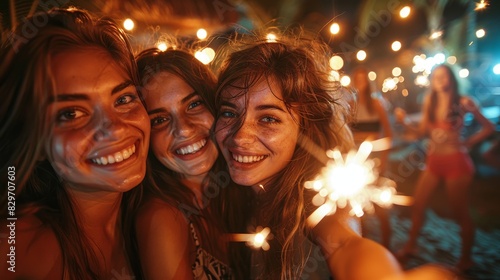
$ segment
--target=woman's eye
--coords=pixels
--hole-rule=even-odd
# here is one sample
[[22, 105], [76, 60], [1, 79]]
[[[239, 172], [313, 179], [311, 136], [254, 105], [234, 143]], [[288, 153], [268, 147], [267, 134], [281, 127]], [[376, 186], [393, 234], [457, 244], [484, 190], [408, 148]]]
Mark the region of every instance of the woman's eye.
[[76, 109], [65, 109], [67, 110], [63, 110], [58, 113], [57, 120], [60, 121], [65, 122], [75, 120], [84, 116], [87, 115], [86, 113], [80, 110]]
[[118, 98], [116, 102], [117, 105], [122, 105], [130, 103], [136, 99], [138, 97], [134, 95], [123, 95]]
[[232, 112], [228, 111], [222, 111], [220, 114], [221, 117], [226, 118], [235, 118], [236, 116], [236, 114]]
[[268, 116], [269, 117], [266, 117], [262, 118], [262, 121], [267, 123], [271, 123], [278, 122], [280, 121], [276, 118]]
[[168, 122], [168, 118], [164, 117], [156, 117], [151, 119], [151, 125], [152, 127], [160, 125], [166, 122]]
[[188, 109], [192, 109], [197, 107], [203, 104], [203, 102], [201, 101], [196, 101], [191, 103], [190, 103], [188, 107]]

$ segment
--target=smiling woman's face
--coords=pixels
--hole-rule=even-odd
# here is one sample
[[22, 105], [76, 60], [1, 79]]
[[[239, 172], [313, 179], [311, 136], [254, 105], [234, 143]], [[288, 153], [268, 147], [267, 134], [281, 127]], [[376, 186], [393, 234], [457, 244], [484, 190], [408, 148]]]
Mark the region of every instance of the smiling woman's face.
[[45, 154], [57, 173], [69, 188], [82, 192], [108, 191], [113, 192], [125, 192], [138, 185], [145, 176], [150, 129], [149, 119], [145, 109], [140, 100], [135, 87], [129, 77], [121, 70], [104, 50], [92, 48], [81, 50], [67, 51], [54, 56], [52, 66], [54, 77], [56, 93], [49, 106], [49, 117], [53, 124], [50, 138], [45, 144]]
[[[291, 115], [282, 100], [281, 90], [273, 82], [269, 84], [264, 80], [251, 87], [248, 91], [248, 98], [233, 88], [224, 91], [222, 95], [223, 100], [215, 130], [217, 142], [228, 165], [231, 177], [235, 182], [241, 185], [251, 186], [264, 185], [287, 165], [293, 156], [298, 139], [299, 131], [298, 118], [296, 114]], [[242, 118], [241, 127], [235, 132], [234, 126], [238, 126], [238, 118]]]
[[144, 88], [145, 101], [151, 121], [151, 149], [158, 160], [166, 167], [187, 177], [196, 176], [204, 177], [208, 173], [218, 156], [218, 152], [214, 142], [210, 138], [210, 131], [214, 118], [204, 103], [201, 97], [193, 88], [177, 75], [164, 71], [155, 75]]

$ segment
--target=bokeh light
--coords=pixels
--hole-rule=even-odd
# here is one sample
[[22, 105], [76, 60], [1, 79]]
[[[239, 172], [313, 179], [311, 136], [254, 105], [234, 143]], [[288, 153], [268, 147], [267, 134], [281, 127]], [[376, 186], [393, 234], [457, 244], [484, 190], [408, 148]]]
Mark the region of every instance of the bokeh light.
[[464, 68], [459, 71], [459, 76], [462, 78], [467, 78], [469, 75], [469, 70], [466, 68]]
[[330, 32], [335, 35], [339, 33], [340, 29], [340, 27], [338, 23], [332, 23], [332, 25], [330, 27]]
[[402, 47], [401, 42], [397, 41], [394, 41], [391, 45], [391, 49], [394, 51], [399, 51], [401, 48]]
[[334, 55], [336, 56], [332, 56], [329, 61], [330, 67], [334, 70], [339, 70], [343, 67], [344, 63], [344, 61], [340, 56]]
[[135, 25], [133, 20], [129, 18], [128, 17], [125, 21], [124, 19], [123, 25], [124, 29], [128, 30], [129, 31], [133, 30]]
[[206, 30], [202, 28], [200, 28], [199, 30], [198, 28], [197, 35], [198, 39], [203, 40], [207, 38], [208, 34]]
[[363, 50], [359, 50], [356, 55], [356, 58], [360, 61], [362, 61], [366, 59], [367, 55], [365, 51]]
[[406, 18], [410, 15], [411, 9], [409, 6], [405, 6], [402, 8], [401, 9], [399, 13], [401, 18]]

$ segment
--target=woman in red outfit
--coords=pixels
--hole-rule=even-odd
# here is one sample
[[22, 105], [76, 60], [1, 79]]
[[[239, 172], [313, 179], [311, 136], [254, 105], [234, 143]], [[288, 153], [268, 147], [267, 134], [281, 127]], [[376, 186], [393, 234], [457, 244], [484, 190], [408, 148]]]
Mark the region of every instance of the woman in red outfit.
[[[469, 211], [468, 193], [475, 173], [474, 166], [468, 152], [470, 148], [482, 141], [494, 131], [494, 126], [481, 113], [475, 102], [470, 98], [459, 94], [457, 80], [450, 67], [445, 65], [438, 65], [431, 74], [431, 93], [425, 97], [422, 112], [422, 119], [417, 130], [418, 134], [429, 138], [427, 150], [427, 157], [426, 168], [421, 174], [415, 190], [412, 217], [412, 227], [409, 234], [409, 239], [398, 255], [403, 260], [415, 251], [417, 244], [417, 238], [424, 221], [426, 205], [433, 192], [439, 184], [443, 183], [456, 219], [461, 227], [461, 236], [462, 240], [461, 255], [456, 267], [460, 270], [464, 270], [472, 266], [471, 252], [474, 238], [474, 227]], [[461, 133], [463, 126], [465, 113], [471, 113], [483, 128], [466, 139], [463, 138]], [[400, 109], [395, 112], [397, 121], [406, 124], [405, 112]]]

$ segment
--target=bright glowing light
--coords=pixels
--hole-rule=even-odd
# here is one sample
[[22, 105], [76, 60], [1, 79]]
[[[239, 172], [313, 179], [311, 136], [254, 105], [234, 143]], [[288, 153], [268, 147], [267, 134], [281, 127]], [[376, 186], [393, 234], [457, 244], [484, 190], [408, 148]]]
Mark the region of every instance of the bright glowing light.
[[395, 90], [397, 87], [397, 79], [395, 82], [395, 80], [391, 78], [387, 78], [383, 81], [382, 88], [386, 90], [384, 92]]
[[211, 48], [207, 47], [208, 48], [205, 48], [200, 51], [198, 51], [195, 53], [195, 57], [204, 64], [208, 64], [214, 59], [215, 55], [215, 51]]
[[407, 18], [409, 15], [411, 11], [411, 8], [409, 6], [405, 6], [402, 8], [401, 9], [399, 13], [401, 18]]
[[392, 70], [392, 75], [398, 77], [396, 76], [400, 76], [402, 72], [401, 68], [399, 67], [394, 67]]
[[[436, 64], [440, 64], [445, 62], [447, 60], [444, 54], [442, 53], [437, 53], [436, 55], [429, 57], [427, 57], [423, 54], [414, 57], [413, 60], [414, 65], [412, 68], [412, 72], [415, 73], [421, 73], [425, 76], [429, 75], [431, 73], [432, 69]], [[451, 60], [456, 59], [454, 56]]]
[[247, 245], [256, 248], [261, 248], [265, 251], [269, 250], [270, 247], [268, 242], [267, 241], [268, 237], [271, 237], [270, 233], [271, 233], [270, 229], [267, 227], [263, 229], [259, 226], [256, 233], [254, 234], [231, 234], [229, 235], [229, 239], [230, 241], [239, 242], [246, 242]]
[[435, 31], [428, 37], [432, 40], [438, 39], [438, 38], [442, 37], [443, 33], [443, 31], [439, 30], [437, 31]]
[[377, 75], [374, 71], [370, 71], [368, 74], [368, 77], [370, 81], [375, 81], [377, 77]]
[[206, 39], [208, 34], [206, 30], [202, 28], [198, 29], [198, 30], [196, 34], [199, 39], [202, 40]]
[[330, 27], [330, 32], [335, 35], [339, 33], [340, 29], [340, 27], [338, 23], [332, 23], [332, 25]]
[[459, 75], [461, 78], [465, 78], [469, 76], [469, 70], [465, 68], [464, 68], [459, 71]]
[[428, 77], [424, 75], [418, 75], [415, 80], [415, 85], [422, 87], [426, 87], [429, 86], [430, 83]]
[[483, 0], [479, 1], [481, 2], [476, 3], [476, 7], [475, 9], [476, 11], [479, 10], [485, 9], [488, 5], [487, 1]]
[[447, 63], [448, 63], [452, 65], [456, 63], [457, 61], [457, 57], [455, 56], [450, 56], [446, 59]]
[[[330, 213], [334, 213], [336, 210], [336, 204], [330, 203], [328, 201], [322, 205], [315, 210], [307, 219], [307, 224], [312, 228], [320, 222], [322, 218], [329, 214]], [[324, 201], [324, 198], [321, 200]]]
[[131, 31], [133, 29], [135, 25], [133, 20], [129, 18], [127, 18], [123, 23], [124, 28], [129, 31]]
[[266, 38], [267, 42], [273, 43], [271, 42], [277, 42], [277, 36], [275, 34], [271, 33], [270, 33], [266, 35]]
[[351, 81], [350, 77], [346, 75], [344, 77], [343, 75], [340, 79], [340, 82], [342, 86], [346, 87], [350, 85]]
[[500, 63], [498, 64], [496, 64], [493, 68], [493, 73], [496, 75], [500, 75]]
[[330, 58], [329, 63], [330, 67], [334, 70], [339, 70], [343, 67], [344, 63], [344, 60], [339, 56], [335, 55]]
[[367, 55], [365, 51], [363, 50], [361, 50], [357, 52], [356, 56], [359, 61], [362, 61], [366, 59]]
[[438, 53], [434, 55], [434, 62], [437, 64], [441, 64], [445, 62], [445, 55], [442, 53]]
[[372, 151], [382, 151], [390, 149], [392, 144], [391, 139], [387, 137], [384, 137], [370, 142], [372, 145]]
[[407, 97], [409, 93], [410, 92], [406, 89], [403, 89], [401, 93], [403, 95], [401, 96]]
[[485, 36], [486, 33], [484, 29], [478, 29], [476, 32], [476, 36], [477, 38], [481, 38]]
[[[318, 208], [308, 217], [307, 221], [310, 226], [316, 225], [324, 216], [335, 213], [337, 208], [344, 208], [349, 206], [351, 215], [360, 217], [366, 212], [372, 212], [374, 203], [384, 207], [392, 206], [392, 196], [396, 193], [395, 189], [396, 185], [394, 181], [382, 177], [378, 177], [378, 173], [375, 169], [375, 164], [373, 160], [368, 158], [374, 147], [371, 142], [365, 141], [360, 146], [358, 151], [350, 151], [344, 158], [339, 150], [328, 151], [327, 155], [330, 159], [319, 175], [312, 181], [305, 182], [305, 188], [318, 191], [318, 186], [321, 186], [320, 191], [325, 191], [327, 196], [316, 194], [315, 198], [320, 197], [316, 201], [320, 203]], [[377, 143], [378, 148], [386, 148], [391, 146], [387, 139], [379, 139]]]
[[397, 41], [394, 41], [391, 46], [391, 49], [394, 51], [399, 51], [401, 48], [402, 47], [401, 42]]
[[166, 51], [168, 47], [166, 43], [164, 42], [159, 41], [158, 43], [157, 41], [156, 47], [161, 51]]

